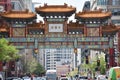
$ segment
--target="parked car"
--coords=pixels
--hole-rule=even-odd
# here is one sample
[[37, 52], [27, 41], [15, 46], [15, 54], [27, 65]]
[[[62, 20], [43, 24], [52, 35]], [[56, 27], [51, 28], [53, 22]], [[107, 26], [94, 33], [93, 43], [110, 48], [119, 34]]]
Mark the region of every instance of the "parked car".
[[22, 80], [20, 78], [16, 77], [8, 77], [4, 80]]
[[31, 78], [27, 76], [22, 77], [23, 80], [31, 80]]
[[88, 80], [87, 76], [81, 76], [80, 75], [79, 80]]
[[37, 77], [32, 80], [46, 80], [46, 78], [44, 77]]
[[96, 80], [107, 80], [106, 75], [98, 75]]
[[60, 80], [70, 80], [66, 77], [60, 77]]
[[20, 78], [15, 78], [17, 79], [12, 79], [15, 80], [24, 80]]

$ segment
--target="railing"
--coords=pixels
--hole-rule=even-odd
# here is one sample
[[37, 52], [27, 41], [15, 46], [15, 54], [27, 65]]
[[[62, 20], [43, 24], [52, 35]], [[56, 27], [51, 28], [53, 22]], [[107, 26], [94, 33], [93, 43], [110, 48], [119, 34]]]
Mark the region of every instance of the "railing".
[[98, 42], [104, 41], [102, 42], [107, 41], [109, 41], [108, 37], [81, 37], [77, 38], [71, 37], [40, 37], [36, 38], [32, 37], [34, 38], [5, 38], [11, 42], [34, 42], [37, 38], [38, 42], [73, 42], [76, 38], [78, 42], [95, 42], [93, 41]]
[[[40, 37], [36, 38], [32, 37], [34, 38], [6, 38], [9, 42], [16, 46], [16, 48], [74, 48], [75, 46], [75, 41], [77, 42], [76, 47], [79, 48], [95, 48], [93, 49], [98, 48], [108, 48], [109, 46], [109, 39], [106, 37], [82, 37], [76, 38], [72, 37], [74, 38], [70, 37], [58, 37], [60, 38], [56, 37], [58, 38], [52, 37]], [[19, 44], [16, 44], [17, 43]], [[86, 43], [88, 44], [85, 44]]]

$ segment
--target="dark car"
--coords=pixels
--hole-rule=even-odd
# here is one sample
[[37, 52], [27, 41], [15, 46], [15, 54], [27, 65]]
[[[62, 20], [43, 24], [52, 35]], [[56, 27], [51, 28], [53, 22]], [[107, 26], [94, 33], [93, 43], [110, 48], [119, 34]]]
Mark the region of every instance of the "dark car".
[[87, 76], [81, 76], [80, 75], [79, 80], [88, 80]]
[[20, 78], [16, 77], [8, 77], [4, 80], [22, 80]]

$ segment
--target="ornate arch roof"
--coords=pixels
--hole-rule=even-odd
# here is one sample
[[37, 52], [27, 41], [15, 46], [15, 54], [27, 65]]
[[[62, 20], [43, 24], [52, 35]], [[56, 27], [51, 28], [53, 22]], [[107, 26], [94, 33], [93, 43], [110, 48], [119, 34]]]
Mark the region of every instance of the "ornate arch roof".
[[0, 25], [0, 32], [9, 32], [9, 28], [7, 24], [4, 24]]
[[23, 11], [11, 11], [5, 12], [1, 14], [1, 17], [5, 18], [18, 19], [23, 19], [36, 18], [36, 14], [32, 12], [30, 12], [27, 10]]
[[76, 9], [75, 7], [69, 6], [67, 4], [61, 5], [50, 5], [44, 4], [44, 6], [40, 6], [36, 8], [35, 9], [38, 14], [44, 15], [46, 13], [50, 14], [51, 13], [56, 13], [56, 14], [61, 13], [64, 14], [62, 13], [66, 14], [65, 13], [69, 14], [67, 13], [71, 14], [75, 13]]
[[119, 31], [120, 29], [120, 28], [116, 26], [113, 24], [108, 24], [110, 25], [106, 25], [102, 26], [102, 32], [107, 34], [108, 33], [115, 33]]
[[111, 17], [111, 12], [102, 12], [102, 10], [96, 10], [94, 11], [87, 11], [79, 12], [75, 14], [75, 18], [81, 18], [85, 19], [90, 18], [107, 18]]

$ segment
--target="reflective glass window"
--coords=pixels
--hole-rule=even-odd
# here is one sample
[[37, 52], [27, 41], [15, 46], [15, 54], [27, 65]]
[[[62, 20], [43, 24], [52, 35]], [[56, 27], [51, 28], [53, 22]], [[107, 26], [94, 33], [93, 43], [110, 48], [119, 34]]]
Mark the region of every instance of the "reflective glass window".
[[97, 5], [107, 5], [108, 0], [98, 0], [97, 3]]
[[120, 0], [112, 0], [112, 5], [120, 5]]

